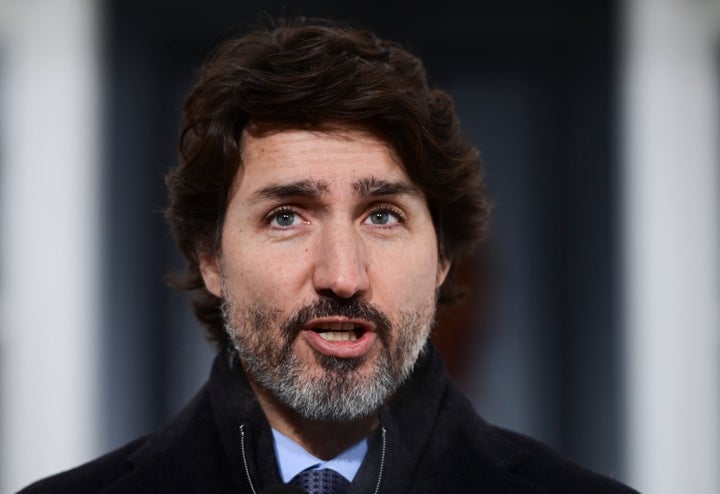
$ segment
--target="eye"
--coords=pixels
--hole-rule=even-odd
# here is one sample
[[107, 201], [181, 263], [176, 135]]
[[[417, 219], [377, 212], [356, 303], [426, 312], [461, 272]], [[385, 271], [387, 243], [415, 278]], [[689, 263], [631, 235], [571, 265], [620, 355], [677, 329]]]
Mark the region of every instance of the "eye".
[[294, 210], [288, 209], [282, 209], [271, 212], [268, 216], [268, 222], [271, 227], [280, 228], [287, 228], [297, 224], [300, 220], [299, 216]]
[[388, 207], [380, 207], [371, 211], [365, 222], [366, 223], [374, 225], [385, 226], [395, 224], [400, 222], [404, 219], [400, 213]]

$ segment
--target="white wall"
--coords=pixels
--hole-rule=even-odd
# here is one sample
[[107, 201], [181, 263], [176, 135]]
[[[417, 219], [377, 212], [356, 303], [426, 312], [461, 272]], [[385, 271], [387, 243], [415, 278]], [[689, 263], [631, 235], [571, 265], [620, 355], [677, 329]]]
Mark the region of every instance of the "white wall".
[[624, 37], [624, 173], [623, 178], [625, 307], [627, 404], [626, 411], [628, 478], [642, 493], [720, 493], [720, 172], [718, 111], [720, 107], [718, 72], [718, 2], [704, 0], [635, 0], [627, 3]]
[[97, 453], [97, 417], [98, 271], [98, 208], [99, 146], [98, 75], [95, 4], [92, 0], [0, 0], [0, 209], [0, 393], [0, 461], [0, 492], [13, 492], [30, 481], [84, 461]]

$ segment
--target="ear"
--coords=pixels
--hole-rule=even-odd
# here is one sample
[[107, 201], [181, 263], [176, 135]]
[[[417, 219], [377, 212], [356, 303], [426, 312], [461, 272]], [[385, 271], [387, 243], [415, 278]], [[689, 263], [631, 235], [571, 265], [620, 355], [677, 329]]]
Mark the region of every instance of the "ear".
[[220, 265], [220, 261], [217, 255], [205, 254], [200, 254], [199, 266], [202, 278], [203, 278], [206, 288], [209, 292], [217, 297], [222, 297], [222, 274]]
[[452, 262], [446, 259], [440, 259], [438, 263], [438, 267], [436, 284], [436, 288], [439, 288], [444, 282], [449, 272]]

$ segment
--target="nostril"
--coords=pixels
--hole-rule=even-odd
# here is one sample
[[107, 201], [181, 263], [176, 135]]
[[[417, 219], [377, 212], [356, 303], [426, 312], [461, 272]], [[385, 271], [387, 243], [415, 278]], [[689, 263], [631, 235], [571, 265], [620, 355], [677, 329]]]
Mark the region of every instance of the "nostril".
[[316, 290], [317, 294], [323, 297], [339, 299], [345, 299], [343, 300], [351, 299], [359, 294], [354, 291], [346, 291], [335, 289], [327, 288], [329, 289], [324, 289]]
[[332, 236], [323, 236], [318, 246], [316, 262], [312, 276], [312, 282], [317, 293], [324, 295], [330, 293], [337, 297], [346, 299], [365, 292], [368, 288], [369, 283], [363, 247], [360, 242], [353, 239], [338, 239], [339, 232]]

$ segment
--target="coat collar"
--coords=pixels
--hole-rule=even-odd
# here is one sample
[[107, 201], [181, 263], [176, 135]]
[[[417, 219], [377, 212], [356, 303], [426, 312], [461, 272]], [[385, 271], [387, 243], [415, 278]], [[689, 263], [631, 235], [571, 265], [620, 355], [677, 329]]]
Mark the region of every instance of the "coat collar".
[[[380, 428], [370, 437], [368, 453], [348, 494], [374, 492], [383, 453], [385, 458], [381, 492], [407, 492], [419, 474], [431, 479], [431, 474], [417, 471], [430, 450], [437, 447], [439, 421], [450, 420], [462, 424], [461, 430], [473, 433], [472, 442], [481, 449], [473, 453], [473, 468], [483, 480], [483, 492], [544, 492], [511, 475], [512, 468], [523, 461], [524, 456], [478, 417], [466, 399], [453, 400], [453, 409], [446, 410], [447, 395], [462, 395], [450, 381], [437, 351], [429, 343], [407, 382], [399, 390], [392, 401], [379, 410], [381, 427], [385, 429], [387, 450], [383, 451], [382, 433]], [[219, 353], [214, 362], [209, 382], [196, 397], [172, 422], [150, 438], [130, 459], [136, 466], [138, 473], [156, 471], [151, 465], [172, 461], [177, 463], [176, 470], [197, 467], [189, 463], [208, 451], [222, 451], [202, 459], [208, 472], [214, 469], [241, 492], [252, 492], [248, 485], [248, 478], [252, 480], [254, 491], [259, 492], [268, 485], [281, 482], [276, 462], [271, 429], [238, 361], [226, 350]], [[446, 441], [456, 446], [464, 443], [464, 437], [447, 437]], [[198, 440], [207, 443], [207, 451], [196, 449]], [[178, 479], [189, 476], [188, 472], [178, 471]], [[222, 481], [208, 478], [210, 483]]]
[[[380, 421], [387, 431], [386, 474], [384, 479], [382, 492], [408, 492], [415, 490], [414, 479], [427, 475], [430, 479], [428, 472], [420, 472], [428, 455], [433, 449], [442, 450], [442, 442], [456, 450], [462, 450], [465, 445], [473, 444], [481, 449], [472, 453], [473, 477], [484, 479], [482, 491], [487, 493], [500, 492], [541, 492], [510, 474], [513, 468], [524, 460], [525, 455], [500, 438], [493, 427], [484, 422], [477, 414], [468, 400], [450, 379], [440, 356], [432, 344], [428, 342], [409, 379], [399, 390], [392, 401], [380, 410]], [[369, 456], [363, 466], [372, 468], [376, 463]], [[520, 483], [522, 488], [515, 490], [503, 490], [516, 483]], [[373, 491], [352, 489], [349, 494]], [[445, 429], [442, 424], [453, 424], [451, 429]]]
[[281, 482], [274, 451], [274, 443], [270, 426], [251, 387], [239, 361], [233, 351], [226, 349], [218, 354], [214, 362], [209, 383], [210, 398], [213, 415], [222, 444], [233, 471], [236, 484], [247, 489], [251, 481], [254, 489], [258, 491], [265, 485]]

